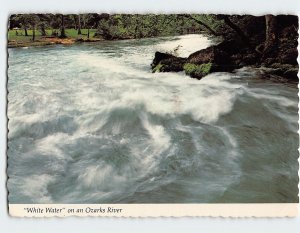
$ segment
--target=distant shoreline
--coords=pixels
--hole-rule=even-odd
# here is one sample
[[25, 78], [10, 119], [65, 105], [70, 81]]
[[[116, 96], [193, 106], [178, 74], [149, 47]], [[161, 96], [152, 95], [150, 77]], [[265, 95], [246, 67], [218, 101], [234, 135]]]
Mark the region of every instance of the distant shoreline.
[[[34, 40], [36, 41], [29, 40], [23, 41], [25, 40], [8, 40], [7, 48], [12, 48], [33, 47], [42, 47], [46, 46], [59, 44], [64, 45], [72, 45], [76, 43], [91, 43], [105, 41], [111, 41], [130, 40], [141, 39], [162, 37], [163, 36], [151, 37], [134, 38], [130, 37], [118, 38], [110, 39], [106, 39], [99, 37], [90, 37], [92, 38], [80, 37], [76, 38], [72, 37], [62, 38], [51, 36], [48, 36], [44, 37], [39, 37], [41, 38]], [[199, 34], [201, 33], [188, 33], [186, 34], [181, 34], [184, 35]], [[201, 34], [205, 34], [209, 36], [207, 33], [203, 32]], [[180, 34], [176, 35], [173, 36], [179, 36]], [[31, 37], [30, 35], [29, 38]]]
[[58, 31], [58, 29], [52, 29], [54, 30], [48, 29], [44, 31], [46, 35], [42, 36], [40, 31], [36, 30], [35, 33], [35, 37], [33, 41], [33, 30], [27, 29], [27, 37], [24, 29], [9, 29], [8, 32], [8, 41], [7, 46], [8, 48], [29, 47], [39, 47], [53, 45], [58, 44], [67, 45], [71, 45], [78, 42], [94, 42], [103, 41], [104, 39], [100, 37], [94, 37], [96, 29], [90, 29], [89, 32], [90, 35], [88, 37], [88, 29], [82, 29], [82, 34], [78, 35], [77, 30], [73, 29], [65, 29], [66, 37], [62, 38], [57, 35], [53, 35], [54, 32]]
[[39, 47], [59, 44], [66, 45], [71, 45], [76, 43], [91, 42], [95, 42], [104, 41], [104, 39], [98, 38], [83, 39], [65, 38], [50, 37], [46, 37], [44, 38], [38, 39], [34, 41], [20, 41], [14, 40], [8, 41], [7, 47], [10, 48], [30, 47]]

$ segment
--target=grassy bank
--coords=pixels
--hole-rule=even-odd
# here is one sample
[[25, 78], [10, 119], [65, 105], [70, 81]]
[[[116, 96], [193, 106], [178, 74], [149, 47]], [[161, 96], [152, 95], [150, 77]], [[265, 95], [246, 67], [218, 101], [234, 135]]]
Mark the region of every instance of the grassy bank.
[[81, 29], [81, 35], [78, 35], [78, 31], [74, 29], [65, 29], [66, 34], [67, 38], [63, 39], [60, 39], [60, 38], [56, 36], [52, 36], [53, 32], [57, 32], [60, 30], [46, 30], [46, 36], [42, 36], [40, 32], [41, 31], [36, 30], [35, 33], [35, 39], [33, 42], [32, 38], [33, 30], [27, 30], [27, 32], [28, 36], [25, 36], [25, 31], [22, 29], [14, 29], [8, 31], [8, 46], [9, 48], [18, 47], [41, 46], [49, 45], [54, 44], [72, 44], [76, 42], [76, 41], [85, 42], [90, 42], [97, 41], [101, 40], [94, 37], [96, 30], [97, 29], [90, 29], [90, 36], [89, 40], [87, 36], [88, 32], [88, 29]]

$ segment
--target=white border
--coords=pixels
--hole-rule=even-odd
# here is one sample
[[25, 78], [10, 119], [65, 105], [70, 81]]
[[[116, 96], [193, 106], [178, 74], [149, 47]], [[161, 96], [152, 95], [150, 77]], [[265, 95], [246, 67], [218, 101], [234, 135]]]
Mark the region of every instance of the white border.
[[201, 216], [208, 217], [290, 217], [295, 217], [297, 214], [297, 204], [293, 203], [280, 204], [278, 203], [251, 204], [249, 204], [9, 204], [9, 215], [16, 217], [67, 217], [73, 216], [88, 217], [139, 217], [197, 217]]
[[5, 206], [7, 205], [5, 184], [6, 180], [6, 67], [6, 34], [7, 18], [10, 13], [20, 12], [62, 12], [66, 13], [71, 12], [133, 12], [145, 13], [149, 12], [166, 13], [177, 12], [220, 13], [244, 13], [258, 15], [267, 13], [278, 14], [296, 14], [300, 15], [300, 0], [212, 0], [208, 1], [198, 0], [121, 0], [86, 0], [82, 1], [78, 0], [69, 1], [55, 0], [48, 1], [36, 0], [10, 0], [0, 3], [0, 36], [1, 40], [0, 47], [1, 52], [0, 54], [1, 64], [0, 91], [1, 95], [0, 102], [0, 156], [1, 171], [0, 182], [0, 212], [1, 232], [21, 232], [25, 233], [44, 232], [70, 232], [74, 233], [79, 232], [143, 232], [164, 232], [168, 231], [177, 232], [191, 231], [204, 232], [264, 232], [269, 231], [273, 233], [280, 232], [298, 232], [300, 228], [300, 217], [289, 219], [236, 219], [186, 218], [181, 219], [165, 218], [156, 219], [92, 218], [79, 219], [74, 217], [65, 219], [21, 219], [9, 217]]

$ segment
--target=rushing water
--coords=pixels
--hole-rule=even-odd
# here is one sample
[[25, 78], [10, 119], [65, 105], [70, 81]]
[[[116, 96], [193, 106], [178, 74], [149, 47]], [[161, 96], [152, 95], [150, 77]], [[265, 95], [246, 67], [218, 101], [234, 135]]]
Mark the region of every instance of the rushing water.
[[297, 202], [298, 188], [298, 87], [263, 79], [262, 71], [248, 68], [240, 69], [233, 73], [217, 73], [211, 74], [199, 81], [188, 77], [181, 73], [150, 73], [150, 65], [155, 51], [171, 51], [179, 45], [178, 55], [184, 56], [213, 44], [211, 40], [201, 35], [179, 36], [181, 37], [104, 42], [99, 43], [9, 50], [8, 91], [9, 142], [8, 159], [8, 186], [10, 203], [223, 203], [268, 202]]

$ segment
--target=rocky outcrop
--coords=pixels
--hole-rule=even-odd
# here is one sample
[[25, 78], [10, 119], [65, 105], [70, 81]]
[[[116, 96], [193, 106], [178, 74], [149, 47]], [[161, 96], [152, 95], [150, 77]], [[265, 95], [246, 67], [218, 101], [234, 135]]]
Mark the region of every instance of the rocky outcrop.
[[225, 17], [230, 25], [232, 30], [226, 29], [223, 42], [198, 51], [185, 58], [177, 57], [171, 54], [156, 52], [155, 57], [151, 66], [153, 72], [174, 72], [185, 71], [185, 73], [193, 78], [201, 79], [206, 75], [213, 72], [230, 72], [243, 66], [266, 67], [272, 76], [272, 74], [287, 78], [293, 80], [297, 80], [298, 66], [297, 59], [298, 53], [297, 49], [298, 29], [298, 18], [294, 16], [279, 15], [279, 16], [268, 15], [260, 17], [248, 16], [238, 16], [235, 22], [233, 16], [229, 21], [228, 16], [220, 17], [224, 20]]
[[214, 46], [196, 52], [192, 54], [186, 58], [177, 57], [173, 55], [166, 53], [156, 52], [154, 59], [151, 66], [153, 72], [174, 72], [185, 71], [185, 73], [193, 78], [200, 79], [206, 75], [213, 72], [230, 72], [235, 69], [241, 67], [240, 63], [243, 58], [241, 57], [234, 57], [232, 53], [238, 50], [234, 46], [235, 42], [224, 42]]
[[296, 80], [299, 78], [297, 77], [298, 71], [298, 65], [284, 64], [278, 63], [274, 63], [269, 66], [269, 68], [271, 68], [268, 73], [272, 75], [272, 74], [287, 78], [291, 80]]
[[186, 60], [186, 58], [182, 58], [166, 53], [156, 52], [152, 64], [151, 63], [152, 72], [176, 72], [183, 71], [183, 65], [185, 64]]

